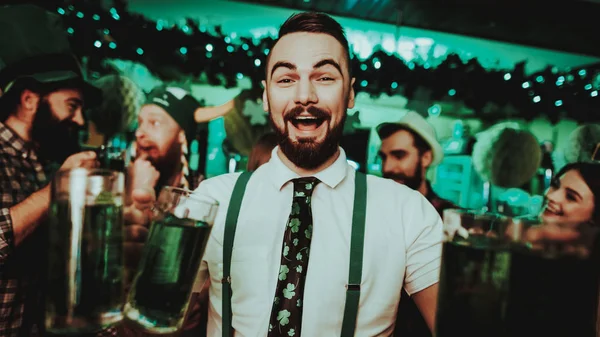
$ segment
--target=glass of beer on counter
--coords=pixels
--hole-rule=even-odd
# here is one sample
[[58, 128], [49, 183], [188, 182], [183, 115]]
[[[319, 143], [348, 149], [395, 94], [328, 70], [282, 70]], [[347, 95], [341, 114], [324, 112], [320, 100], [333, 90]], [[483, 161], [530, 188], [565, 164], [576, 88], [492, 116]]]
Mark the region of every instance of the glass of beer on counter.
[[122, 173], [110, 170], [77, 168], [72, 170], [59, 171], [52, 182], [52, 197], [49, 218], [49, 252], [48, 289], [46, 299], [46, 328], [49, 332], [64, 335], [79, 335], [98, 331], [122, 320], [123, 288], [123, 207], [124, 177]]
[[149, 235], [138, 270], [133, 282], [125, 307], [126, 320], [144, 331], [157, 334], [173, 333], [181, 328], [188, 308], [193, 287], [200, 265], [205, 246], [211, 231], [218, 207], [217, 201], [207, 196], [196, 194], [181, 188], [165, 187], [160, 194], [155, 207]]

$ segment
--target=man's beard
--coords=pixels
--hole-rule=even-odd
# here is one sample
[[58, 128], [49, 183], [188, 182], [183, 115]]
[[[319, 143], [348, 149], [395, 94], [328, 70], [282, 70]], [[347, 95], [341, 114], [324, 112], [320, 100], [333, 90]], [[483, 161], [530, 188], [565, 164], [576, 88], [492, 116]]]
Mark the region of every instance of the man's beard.
[[391, 179], [396, 181], [401, 180], [403, 184], [412, 189], [417, 190], [421, 185], [423, 181], [422, 172], [422, 161], [420, 158], [416, 166], [414, 174], [410, 176], [401, 173], [383, 172], [383, 177]]
[[[148, 156], [147, 159], [154, 167], [160, 174], [159, 179], [156, 188], [162, 188], [162, 186], [169, 183], [169, 180], [173, 178], [178, 172], [181, 168], [182, 152], [182, 145], [177, 142], [173, 142], [169, 147], [167, 153], [164, 155], [160, 155], [157, 157]], [[156, 143], [151, 143], [147, 145], [157, 148]]]
[[70, 119], [63, 120], [59, 120], [53, 115], [49, 103], [45, 100], [41, 100], [38, 106], [32, 127], [32, 140], [38, 145], [37, 154], [41, 161], [49, 161], [58, 164], [62, 164], [66, 158], [80, 150], [79, 133], [81, 127]]
[[344, 124], [346, 117], [345, 112], [340, 122], [326, 131], [325, 139], [320, 143], [313, 138], [300, 139], [296, 141], [291, 140], [289, 136], [288, 123], [294, 118], [298, 116], [306, 110], [311, 115], [318, 118], [324, 119], [323, 123], [327, 122], [331, 124], [331, 116], [324, 111], [316, 107], [312, 106], [306, 108], [298, 106], [283, 114], [283, 121], [284, 125], [283, 130], [278, 127], [273, 120], [272, 113], [269, 113], [269, 119], [271, 124], [278, 139], [279, 146], [284, 155], [295, 165], [300, 168], [310, 170], [318, 168], [336, 153], [343, 133]]

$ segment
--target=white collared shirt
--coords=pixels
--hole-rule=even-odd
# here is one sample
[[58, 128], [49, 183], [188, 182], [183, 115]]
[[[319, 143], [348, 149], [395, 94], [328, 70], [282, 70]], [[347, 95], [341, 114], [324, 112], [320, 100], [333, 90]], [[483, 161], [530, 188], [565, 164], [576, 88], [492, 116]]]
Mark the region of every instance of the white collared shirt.
[[[393, 331], [402, 285], [410, 295], [438, 282], [441, 259], [442, 225], [439, 215], [421, 194], [391, 180], [367, 176], [367, 208], [361, 293], [357, 321], [356, 336], [390, 336]], [[275, 147], [270, 161], [254, 172], [248, 184], [239, 215], [232, 256], [231, 272], [233, 324], [237, 336], [266, 336], [279, 272], [284, 231], [291, 208], [293, 185], [290, 180], [299, 177], [281, 162]], [[339, 336], [341, 331], [349, 266], [349, 253], [354, 195], [354, 183], [355, 171], [348, 165], [344, 151], [340, 149], [340, 155], [332, 165], [315, 175], [321, 182], [316, 186], [312, 196], [313, 232], [303, 301], [302, 336]], [[223, 249], [224, 223], [233, 188], [239, 173], [218, 176], [202, 182], [196, 192], [209, 195], [219, 201], [219, 208], [196, 283], [195, 291], [199, 291], [206, 278], [210, 276], [208, 331], [208, 337], [221, 337]]]

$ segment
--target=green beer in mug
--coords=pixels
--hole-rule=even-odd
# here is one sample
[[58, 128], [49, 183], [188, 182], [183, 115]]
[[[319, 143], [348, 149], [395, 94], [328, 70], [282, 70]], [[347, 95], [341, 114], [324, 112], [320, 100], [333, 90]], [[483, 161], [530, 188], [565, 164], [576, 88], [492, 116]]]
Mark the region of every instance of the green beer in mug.
[[46, 329], [51, 333], [76, 335], [98, 331], [122, 320], [123, 286], [123, 203], [124, 179], [123, 174], [115, 171], [99, 169], [95, 170], [76, 169], [58, 172], [52, 184], [52, 200], [50, 213], [48, 289], [46, 297]]
[[143, 330], [154, 333], [173, 333], [181, 328], [188, 308], [192, 290], [219, 203], [208, 197], [194, 194], [184, 189], [165, 187], [161, 192], [155, 208], [155, 212], [142, 258], [125, 306], [126, 319]]

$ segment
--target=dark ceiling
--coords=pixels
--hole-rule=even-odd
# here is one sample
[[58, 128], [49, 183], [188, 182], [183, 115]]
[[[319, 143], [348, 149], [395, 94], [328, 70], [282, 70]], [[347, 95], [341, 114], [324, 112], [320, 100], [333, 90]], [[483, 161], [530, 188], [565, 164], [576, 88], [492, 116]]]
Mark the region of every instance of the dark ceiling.
[[593, 56], [600, 56], [600, 37], [598, 25], [600, 21], [600, 0], [572, 0], [552, 1], [530, 0], [383, 0], [232, 0], [302, 10], [316, 10], [339, 16], [348, 17], [405, 26], [470, 36], [531, 46]]

